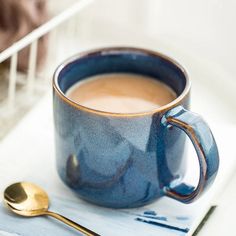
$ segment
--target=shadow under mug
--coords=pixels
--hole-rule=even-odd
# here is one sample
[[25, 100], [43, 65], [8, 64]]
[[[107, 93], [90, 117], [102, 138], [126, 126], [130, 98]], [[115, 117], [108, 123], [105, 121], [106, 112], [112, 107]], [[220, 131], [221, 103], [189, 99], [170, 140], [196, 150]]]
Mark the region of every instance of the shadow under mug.
[[[82, 198], [90, 202], [103, 206], [117, 208], [142, 206], [162, 196], [168, 196], [184, 203], [190, 203], [199, 197], [212, 183], [216, 176], [219, 165], [219, 159], [217, 147], [213, 136], [208, 126], [200, 116], [189, 111], [190, 82], [185, 71], [178, 63], [166, 56], [159, 53], [143, 49], [133, 48], [117, 47], [115, 48], [104, 48], [79, 54], [66, 61], [57, 68], [54, 75], [53, 85], [54, 97], [53, 95], [57, 170], [62, 180]], [[106, 112], [91, 109], [78, 104], [69, 99], [65, 94], [67, 90], [77, 82], [91, 76], [106, 73], [130, 73], [150, 76], [163, 82], [172, 88], [177, 93], [177, 98], [170, 103], [157, 109], [141, 113], [131, 113], [127, 114]], [[182, 182], [186, 169], [186, 159], [184, 152], [186, 134], [190, 139], [197, 153], [200, 169], [198, 186], [194, 187]]]

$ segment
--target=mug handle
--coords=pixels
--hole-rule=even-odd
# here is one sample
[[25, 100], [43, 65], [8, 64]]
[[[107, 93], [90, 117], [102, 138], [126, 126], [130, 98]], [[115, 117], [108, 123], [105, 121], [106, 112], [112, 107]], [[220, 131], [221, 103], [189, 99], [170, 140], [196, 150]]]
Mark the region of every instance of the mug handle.
[[166, 112], [162, 118], [162, 123], [167, 127], [170, 125], [181, 129], [187, 134], [191, 141], [196, 151], [198, 158], [200, 169], [200, 175], [198, 184], [195, 188], [191, 186], [184, 183], [175, 185], [174, 181], [164, 188], [165, 195], [184, 203], [190, 203], [197, 199], [213, 182], [216, 176], [219, 166], [219, 158], [218, 149], [214, 138], [212, 133], [210, 129], [204, 120], [197, 114], [192, 112], [185, 109], [181, 106], [177, 106]]

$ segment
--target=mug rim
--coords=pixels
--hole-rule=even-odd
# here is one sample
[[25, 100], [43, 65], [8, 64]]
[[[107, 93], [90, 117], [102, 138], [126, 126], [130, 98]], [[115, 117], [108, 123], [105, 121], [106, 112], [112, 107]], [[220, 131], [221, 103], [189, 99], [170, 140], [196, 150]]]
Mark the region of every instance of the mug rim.
[[[136, 117], [156, 114], [154, 113], [164, 112], [176, 106], [181, 103], [186, 96], [190, 91], [191, 85], [186, 69], [181, 65], [174, 59], [166, 55], [159, 52], [147, 49], [140, 48], [134, 47], [103, 47], [101, 48], [89, 50], [82, 52], [76, 54], [63, 61], [56, 69], [54, 73], [52, 82], [53, 86], [53, 89], [56, 93], [63, 101], [77, 109], [99, 115], [107, 116], [124, 117]], [[153, 56], [161, 58], [175, 65], [184, 75], [186, 82], [185, 87], [181, 94], [174, 99], [174, 100], [167, 104], [159, 107], [155, 109], [148, 111], [133, 113], [120, 113], [103, 111], [90, 108], [79, 104], [68, 98], [65, 94], [60, 88], [58, 81], [59, 75], [62, 70], [68, 65], [73, 62], [79, 59], [95, 54], [99, 53], [102, 55], [108, 55], [115, 52], [134, 52], [145, 53]]]

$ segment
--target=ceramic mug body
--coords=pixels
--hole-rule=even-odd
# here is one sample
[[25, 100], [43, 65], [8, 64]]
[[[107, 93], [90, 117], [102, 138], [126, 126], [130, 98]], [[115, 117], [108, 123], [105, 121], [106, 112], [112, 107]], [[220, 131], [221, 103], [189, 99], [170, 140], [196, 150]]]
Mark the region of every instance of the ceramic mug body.
[[[213, 135], [205, 122], [197, 115], [189, 111], [190, 84], [185, 71], [180, 65], [171, 59], [161, 54], [143, 49], [131, 48], [105, 48], [80, 54], [64, 62], [55, 72], [53, 85], [54, 97], [53, 95], [57, 170], [62, 180], [82, 198], [99, 205], [117, 208], [141, 206], [165, 195], [187, 203], [196, 199], [213, 181], [217, 173], [219, 162], [217, 147]], [[106, 73], [129, 73], [147, 75], [162, 81], [176, 92], [177, 98], [167, 105], [148, 112], [133, 114], [126, 114], [97, 111], [80, 105], [67, 98], [65, 94], [67, 90], [77, 82], [91, 76]], [[200, 166], [200, 177], [198, 186], [193, 187], [181, 182], [186, 170], [186, 157], [184, 153], [186, 134], [190, 137], [197, 152]]]

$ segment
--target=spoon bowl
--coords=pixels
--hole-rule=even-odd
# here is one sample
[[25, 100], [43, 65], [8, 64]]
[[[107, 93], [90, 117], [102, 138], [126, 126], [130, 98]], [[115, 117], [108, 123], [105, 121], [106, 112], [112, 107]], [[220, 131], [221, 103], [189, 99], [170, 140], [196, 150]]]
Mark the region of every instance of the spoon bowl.
[[4, 201], [7, 207], [16, 214], [29, 217], [45, 215], [51, 216], [76, 229], [81, 232], [85, 235], [90, 236], [99, 236], [98, 234], [71, 220], [61, 215], [54, 212], [48, 211], [49, 205], [49, 198], [47, 194], [43, 189], [36, 185], [32, 183], [26, 182], [19, 182], [11, 185], [5, 189], [4, 194]]
[[46, 211], [48, 210], [49, 204], [49, 199], [47, 193], [42, 189], [36, 185], [31, 183], [25, 182], [21, 182], [10, 185], [4, 192], [4, 200], [7, 206], [11, 208], [15, 213], [25, 216], [34, 216], [41, 215]]

